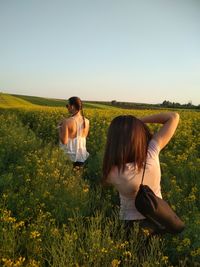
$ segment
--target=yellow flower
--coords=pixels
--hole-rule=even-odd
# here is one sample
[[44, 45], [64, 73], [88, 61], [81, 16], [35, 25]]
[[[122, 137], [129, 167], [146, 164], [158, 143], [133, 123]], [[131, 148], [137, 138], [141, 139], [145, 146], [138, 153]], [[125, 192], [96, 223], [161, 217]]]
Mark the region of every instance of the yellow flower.
[[101, 250], [102, 253], [107, 253], [109, 251], [107, 249], [103, 248]]
[[20, 258], [15, 261], [10, 260], [12, 259], [2, 258], [3, 266], [4, 267], [18, 267], [23, 266], [23, 264], [25, 260], [25, 258], [23, 257], [18, 257]]
[[184, 240], [183, 238], [182, 244], [183, 242], [183, 246], [188, 246], [192, 243], [191, 242], [189, 238], [185, 238]]
[[113, 259], [111, 263], [111, 267], [116, 267], [120, 265], [121, 261], [117, 259]]
[[89, 188], [88, 187], [84, 187], [83, 190], [83, 192], [87, 193], [88, 191], [89, 193]]
[[30, 238], [35, 239], [39, 237], [40, 237], [40, 233], [37, 231], [32, 231], [30, 234]]
[[28, 266], [29, 267], [37, 267], [41, 266], [40, 263], [40, 262], [34, 260], [30, 260]]
[[23, 257], [19, 257], [19, 258], [13, 265], [13, 267], [17, 267], [22, 266], [25, 260], [25, 258]]
[[129, 259], [132, 255], [133, 254], [129, 251], [125, 251], [123, 254], [125, 257], [129, 257]]
[[147, 229], [142, 229], [143, 232], [145, 236], [149, 236], [150, 234], [149, 230]]
[[168, 256], [164, 256], [163, 255], [162, 260], [166, 265], [168, 261]]
[[11, 211], [9, 210], [3, 210], [3, 215], [1, 220], [4, 222], [13, 223], [17, 220], [15, 218], [11, 216]]
[[20, 221], [14, 224], [16, 225], [13, 225], [13, 228], [16, 229], [20, 228], [24, 226], [24, 221]]
[[190, 253], [192, 257], [195, 257], [200, 255], [200, 248], [197, 249], [190, 252], [192, 253]]
[[59, 236], [59, 230], [56, 228], [52, 229], [51, 228], [51, 232], [53, 236]]
[[187, 200], [191, 202], [196, 200], [196, 198], [195, 194], [191, 193], [188, 197]]
[[2, 258], [3, 266], [4, 267], [12, 267], [13, 265], [13, 261], [10, 259]]

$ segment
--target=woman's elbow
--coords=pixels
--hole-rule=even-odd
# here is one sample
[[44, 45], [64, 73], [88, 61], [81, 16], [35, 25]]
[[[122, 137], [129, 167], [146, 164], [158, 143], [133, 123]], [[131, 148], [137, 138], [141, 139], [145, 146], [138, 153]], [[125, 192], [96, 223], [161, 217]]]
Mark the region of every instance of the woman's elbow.
[[173, 119], [177, 121], [178, 122], [179, 122], [180, 116], [177, 112], [174, 112], [173, 115]]

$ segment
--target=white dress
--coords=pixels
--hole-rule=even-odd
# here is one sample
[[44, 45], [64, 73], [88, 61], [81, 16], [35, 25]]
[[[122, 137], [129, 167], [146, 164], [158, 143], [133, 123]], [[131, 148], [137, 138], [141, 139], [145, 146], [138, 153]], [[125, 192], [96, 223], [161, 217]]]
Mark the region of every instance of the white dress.
[[65, 145], [60, 142], [60, 146], [63, 150], [64, 152], [69, 158], [72, 162], [85, 162], [89, 155], [86, 148], [86, 137], [81, 136], [81, 134], [83, 127], [83, 123], [78, 123], [76, 119], [76, 118], [71, 117], [75, 120], [77, 128], [77, 134], [75, 138], [70, 138], [68, 139], [68, 143], [66, 144]]

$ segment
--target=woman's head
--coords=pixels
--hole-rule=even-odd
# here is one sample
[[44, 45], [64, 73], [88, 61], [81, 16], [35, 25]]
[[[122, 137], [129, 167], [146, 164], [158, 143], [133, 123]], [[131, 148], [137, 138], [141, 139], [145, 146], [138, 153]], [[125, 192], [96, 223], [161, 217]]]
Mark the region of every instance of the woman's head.
[[86, 125], [85, 124], [85, 119], [83, 111], [83, 107], [81, 99], [79, 97], [73, 96], [74, 97], [70, 97], [68, 100], [68, 104], [65, 106], [67, 107], [69, 112], [74, 115], [78, 113], [80, 111], [82, 114], [83, 119], [83, 123], [84, 129]]
[[75, 96], [72, 97], [71, 96], [68, 100], [68, 104], [67, 106], [69, 110], [69, 111], [74, 110], [74, 111], [78, 111], [82, 110], [82, 102], [80, 98]]
[[117, 166], [119, 171], [121, 170], [124, 171], [126, 163], [133, 163], [139, 170], [142, 168], [146, 158], [148, 144], [152, 136], [148, 127], [141, 121], [135, 117], [131, 115], [124, 116], [119, 116], [113, 119], [109, 127], [107, 137], [107, 141], [104, 155], [103, 166], [103, 182], [106, 182], [106, 179], [110, 171], [113, 166]]

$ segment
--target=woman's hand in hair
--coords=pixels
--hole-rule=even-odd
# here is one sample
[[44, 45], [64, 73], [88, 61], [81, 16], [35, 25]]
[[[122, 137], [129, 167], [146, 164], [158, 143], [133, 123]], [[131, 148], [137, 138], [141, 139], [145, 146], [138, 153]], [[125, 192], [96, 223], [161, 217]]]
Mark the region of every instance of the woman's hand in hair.
[[154, 123], [163, 124], [163, 126], [153, 135], [153, 139], [156, 140], [160, 148], [161, 149], [165, 147], [170, 140], [174, 134], [179, 122], [179, 114], [175, 112], [165, 112], [167, 113], [163, 113], [155, 114], [141, 118], [139, 119], [145, 123]]

